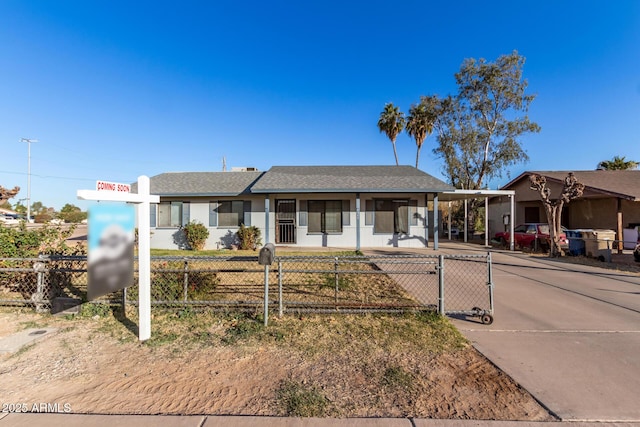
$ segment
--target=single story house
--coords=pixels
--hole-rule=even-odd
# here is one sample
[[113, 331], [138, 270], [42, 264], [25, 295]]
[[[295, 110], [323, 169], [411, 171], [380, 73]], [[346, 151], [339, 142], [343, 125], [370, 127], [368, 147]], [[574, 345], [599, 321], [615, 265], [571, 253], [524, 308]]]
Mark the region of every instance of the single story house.
[[151, 194], [160, 195], [160, 203], [151, 207], [151, 248], [180, 248], [186, 246], [180, 226], [194, 220], [206, 225], [211, 233], [204, 248], [213, 249], [230, 246], [236, 242], [235, 234], [241, 224], [259, 227], [263, 242], [294, 246], [359, 248], [364, 247], [426, 247], [432, 235], [436, 250], [439, 228], [438, 195], [455, 190], [452, 186], [412, 166], [276, 166], [265, 172], [254, 171], [208, 172], [182, 172], [164, 173], [150, 178]]
[[[616, 240], [623, 240], [625, 229], [637, 229], [640, 224], [640, 170], [591, 170], [589, 171], [572, 171], [578, 181], [585, 185], [583, 196], [565, 205], [562, 214], [562, 224], [569, 229], [608, 229], [616, 231]], [[529, 175], [538, 174], [545, 177], [552, 197], [559, 197], [565, 179], [571, 171], [526, 171], [504, 186], [501, 190], [513, 190], [515, 194], [514, 223], [547, 222], [546, 214], [538, 192], [530, 189]], [[510, 209], [508, 197], [501, 196], [490, 199], [489, 227], [492, 236], [495, 232], [505, 230], [509, 221]]]

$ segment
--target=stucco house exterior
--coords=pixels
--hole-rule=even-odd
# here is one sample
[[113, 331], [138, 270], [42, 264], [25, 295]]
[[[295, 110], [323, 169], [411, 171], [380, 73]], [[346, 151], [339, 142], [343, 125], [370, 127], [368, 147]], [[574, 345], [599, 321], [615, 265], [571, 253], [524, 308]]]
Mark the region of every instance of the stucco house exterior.
[[208, 227], [210, 233], [205, 248], [214, 249], [231, 246], [235, 241], [235, 234], [241, 224], [258, 227], [261, 231], [263, 243], [292, 246], [339, 247], [359, 249], [363, 247], [427, 247], [431, 238], [437, 248], [438, 228], [438, 197], [443, 193], [455, 190], [452, 186], [412, 166], [276, 166], [265, 172], [252, 171], [210, 172], [178, 172], [164, 173], [150, 178], [151, 194], [160, 195], [160, 203], [151, 207], [151, 247], [171, 249], [184, 247], [185, 243], [180, 227], [190, 221], [197, 221]]
[[[552, 197], [559, 195], [565, 178], [569, 173], [573, 172], [579, 182], [585, 185], [583, 196], [564, 206], [561, 224], [570, 229], [608, 229], [616, 231], [616, 240], [623, 240], [625, 229], [636, 229], [640, 224], [640, 170], [590, 170], [590, 171], [529, 171], [523, 173], [500, 189], [515, 191], [515, 205], [514, 220], [516, 224], [528, 222], [547, 222], [546, 214], [538, 193], [530, 188], [529, 178], [533, 173], [546, 177], [548, 186], [551, 190]], [[504, 230], [506, 218], [509, 214], [509, 198], [504, 196], [491, 198], [489, 224], [491, 235]]]

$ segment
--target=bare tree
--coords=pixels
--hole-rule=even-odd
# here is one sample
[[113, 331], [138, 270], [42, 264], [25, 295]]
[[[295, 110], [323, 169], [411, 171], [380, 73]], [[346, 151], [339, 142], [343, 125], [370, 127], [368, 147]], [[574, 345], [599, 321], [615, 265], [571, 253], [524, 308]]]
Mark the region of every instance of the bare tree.
[[10, 190], [2, 186], [0, 186], [0, 205], [4, 204], [5, 202], [14, 197], [19, 193], [20, 189], [21, 188], [17, 186]]
[[559, 238], [561, 231], [561, 216], [564, 205], [577, 198], [582, 196], [584, 189], [584, 185], [578, 181], [573, 173], [569, 173], [564, 182], [560, 196], [556, 199], [551, 199], [551, 191], [547, 186], [546, 177], [536, 174], [531, 174], [530, 179], [531, 189], [539, 192], [541, 198], [545, 209], [550, 231], [550, 257], [564, 256], [564, 252], [559, 244]]

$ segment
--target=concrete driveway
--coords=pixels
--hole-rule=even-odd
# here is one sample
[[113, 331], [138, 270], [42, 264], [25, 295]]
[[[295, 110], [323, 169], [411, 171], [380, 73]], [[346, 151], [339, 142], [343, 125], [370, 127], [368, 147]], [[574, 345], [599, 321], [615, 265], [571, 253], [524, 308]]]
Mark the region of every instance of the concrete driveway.
[[474, 320], [453, 319], [454, 323], [476, 348], [525, 388], [553, 413], [565, 421], [640, 421], [640, 275], [632, 275], [611, 270], [564, 263], [547, 259], [533, 258], [518, 253], [494, 252], [492, 256], [495, 290], [495, 322], [491, 325], [484, 325]]

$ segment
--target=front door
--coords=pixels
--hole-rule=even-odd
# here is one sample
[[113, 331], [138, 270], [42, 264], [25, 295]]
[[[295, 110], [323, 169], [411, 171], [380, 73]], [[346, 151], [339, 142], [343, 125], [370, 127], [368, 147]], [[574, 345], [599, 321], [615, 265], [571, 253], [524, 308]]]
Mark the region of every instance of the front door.
[[276, 200], [276, 244], [296, 244], [296, 227], [295, 223], [296, 213], [296, 203], [295, 199], [285, 199], [281, 200]]

